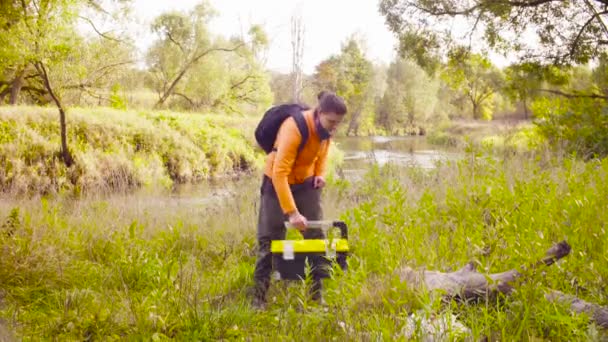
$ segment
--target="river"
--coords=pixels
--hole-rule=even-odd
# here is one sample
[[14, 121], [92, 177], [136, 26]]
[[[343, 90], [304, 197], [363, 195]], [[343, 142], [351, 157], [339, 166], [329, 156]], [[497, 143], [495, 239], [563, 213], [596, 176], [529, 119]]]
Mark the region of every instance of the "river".
[[[356, 181], [361, 178], [373, 163], [381, 165], [391, 163], [405, 167], [418, 167], [426, 169], [433, 169], [437, 162], [458, 159], [461, 154], [437, 148], [428, 144], [424, 137], [342, 137], [336, 139], [335, 143], [343, 153], [343, 162], [339, 169], [338, 174], [351, 181]], [[153, 210], [157, 208], [197, 207], [213, 205], [220, 205], [225, 200], [230, 201], [237, 192], [244, 191], [256, 193], [261, 179], [261, 175], [249, 175], [236, 180], [227, 179], [193, 185], [181, 185], [170, 191], [149, 190], [143, 189], [131, 194], [116, 194], [109, 196], [119, 202], [123, 201], [131, 207], [136, 206], [143, 210]]]
[[341, 170], [344, 177], [356, 180], [368, 169], [371, 164], [376, 163], [380, 165], [384, 165], [390, 163], [405, 167], [417, 167], [425, 169], [433, 169], [437, 164], [437, 162], [453, 160], [460, 158], [461, 154], [456, 152], [440, 149], [427, 143], [425, 137], [410, 136], [412, 137], [379, 137], [345, 137], [336, 139], [336, 143], [339, 148], [344, 154], [344, 161], [341, 166]]

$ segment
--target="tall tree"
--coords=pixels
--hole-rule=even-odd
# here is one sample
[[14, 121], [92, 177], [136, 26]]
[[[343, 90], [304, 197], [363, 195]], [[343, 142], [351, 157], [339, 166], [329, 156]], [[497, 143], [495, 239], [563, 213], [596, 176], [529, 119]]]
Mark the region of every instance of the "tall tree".
[[435, 114], [435, 107], [438, 101], [437, 95], [439, 88], [439, 81], [431, 77], [419, 66], [415, 62], [398, 58], [390, 66], [387, 72], [387, 86], [379, 108], [376, 122], [383, 127], [389, 132], [395, 133], [402, 132], [406, 125], [410, 128], [419, 127], [424, 127], [425, 123]]
[[[59, 113], [62, 158], [67, 167], [75, 163], [68, 147], [67, 136], [66, 107], [63, 101], [64, 90], [71, 88], [86, 88], [90, 85], [77, 81], [75, 77], [68, 80], [68, 75], [78, 74], [84, 77], [91, 74], [81, 64], [83, 52], [86, 48], [84, 40], [77, 32], [76, 26], [79, 15], [83, 9], [92, 7], [102, 12], [101, 5], [96, 1], [86, 0], [23, 0], [12, 4], [2, 3], [2, 8], [12, 13], [12, 17], [0, 19], [0, 53], [0, 67], [5, 70], [14, 70], [15, 77], [11, 85], [11, 100], [16, 99], [20, 90], [25, 89], [22, 82], [28, 72], [28, 88], [36, 90], [41, 96], [48, 96], [50, 100], [58, 109]], [[111, 67], [107, 67], [102, 73], [107, 75]], [[68, 86], [68, 81], [73, 82], [72, 86]]]
[[78, 43], [74, 25], [76, 19], [75, 10], [79, 4], [76, 0], [58, 0], [54, 1], [21, 1], [15, 8], [20, 4], [19, 11], [12, 13], [18, 16], [11, 19], [13, 23], [3, 25], [7, 29], [0, 39], [0, 46], [3, 46], [2, 61], [5, 66], [14, 66], [18, 79], [25, 70], [26, 66], [30, 65], [34, 68], [46, 91], [59, 110], [61, 135], [61, 150], [64, 163], [69, 167], [74, 163], [67, 144], [66, 111], [61, 101], [61, 94], [53, 82], [52, 73], [55, 68], [60, 68], [74, 48]]
[[305, 27], [302, 20], [301, 16], [295, 15], [291, 19], [291, 35], [292, 57], [292, 101], [297, 103], [301, 101], [301, 94], [303, 87], [303, 66], [304, 44]]
[[450, 54], [450, 58], [446, 69], [444, 70], [443, 77], [446, 81], [453, 89], [461, 91], [471, 105], [472, 113], [474, 119], [491, 118], [492, 112], [487, 106], [491, 104], [492, 95], [499, 90], [502, 83], [502, 76], [497, 68], [485, 57], [481, 55], [469, 53], [463, 49]]
[[[212, 11], [204, 2], [198, 5], [189, 15], [177, 12], [165, 13], [156, 19], [154, 25], [156, 32], [162, 32], [161, 38], [157, 40], [148, 52], [147, 57], [154, 80], [153, 86], [160, 96], [155, 106], [173, 106], [181, 109], [220, 108], [232, 112], [240, 112], [243, 104], [267, 103], [270, 96], [268, 77], [264, 72], [259, 56], [261, 51], [267, 48], [268, 41], [264, 31], [258, 26], [252, 26], [246, 37], [234, 37], [227, 39], [221, 36], [213, 36], [207, 30], [206, 25]], [[220, 54], [215, 51], [228, 52]], [[231, 48], [222, 48], [227, 45]]]
[[[180, 84], [191, 71], [196, 68], [208, 57], [215, 52], [234, 52], [246, 46], [247, 42], [239, 39], [230, 41], [214, 40], [207, 28], [208, 21], [216, 14], [207, 1], [203, 1], [194, 7], [189, 13], [175, 12], [165, 13], [156, 18], [152, 25], [152, 30], [158, 34], [159, 38], [148, 52], [148, 62], [156, 80], [155, 86], [159, 96], [156, 107], [162, 107], [170, 97], [177, 94]], [[253, 38], [259, 38], [258, 31], [254, 31]]]
[[543, 80], [542, 73], [539, 72], [540, 69], [538, 65], [531, 63], [522, 63], [509, 66], [505, 70], [505, 85], [503, 90], [510, 99], [515, 102], [520, 101], [523, 107], [525, 119], [529, 119], [529, 108], [537, 92], [541, 87]]
[[362, 113], [372, 105], [372, 92], [370, 88], [371, 82], [373, 78], [373, 71], [372, 64], [365, 56], [360, 47], [360, 44], [355, 37], [350, 37], [342, 47], [340, 55], [332, 56], [322, 62], [316, 67], [315, 80], [315, 85], [320, 89], [327, 89], [336, 92], [344, 98], [348, 106], [350, 115], [346, 135], [358, 134]]
[[[390, 28], [400, 39], [400, 48], [403, 55], [413, 57], [423, 64], [446, 52], [449, 43], [459, 39], [458, 46], [465, 40], [481, 39], [490, 48], [500, 52], [510, 52], [516, 54], [524, 62], [538, 62], [542, 64], [567, 65], [575, 63], [585, 63], [606, 49], [608, 45], [608, 28], [605, 21], [608, 14], [608, 2], [604, 0], [559, 1], [553, 0], [526, 0], [522, 1], [502, 0], [472, 0], [468, 1], [454, 0], [381, 0], [379, 6]], [[458, 33], [452, 30], [457, 27]]]

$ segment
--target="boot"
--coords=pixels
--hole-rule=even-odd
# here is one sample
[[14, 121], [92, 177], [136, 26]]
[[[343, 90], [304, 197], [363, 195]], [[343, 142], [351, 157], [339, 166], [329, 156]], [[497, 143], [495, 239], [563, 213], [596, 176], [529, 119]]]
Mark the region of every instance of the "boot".
[[255, 286], [254, 286], [252, 306], [255, 310], [262, 311], [266, 310], [267, 306], [266, 293], [269, 287], [267, 283], [263, 282], [256, 282]]

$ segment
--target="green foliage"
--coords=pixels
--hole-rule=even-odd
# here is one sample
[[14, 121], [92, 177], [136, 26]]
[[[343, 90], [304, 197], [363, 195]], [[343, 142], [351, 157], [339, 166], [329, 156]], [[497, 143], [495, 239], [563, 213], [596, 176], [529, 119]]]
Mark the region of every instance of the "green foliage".
[[210, 34], [207, 26], [215, 13], [208, 2], [203, 1], [189, 12], [170, 12], [162, 14], [156, 18], [152, 25], [152, 30], [159, 36], [147, 53], [147, 61], [153, 76], [152, 87], [158, 93], [159, 99], [157, 106], [167, 105], [171, 108], [186, 110], [211, 109], [229, 112], [258, 112], [269, 105], [271, 98], [268, 75], [264, 72], [260, 62], [260, 54], [267, 47], [268, 39], [260, 26], [252, 26], [249, 31], [249, 38], [227, 38]]
[[[12, 235], [0, 234], [3, 256], [0, 260], [0, 281], [3, 285], [0, 317], [19, 339], [94, 340], [390, 340], [422, 339], [428, 337], [420, 328], [409, 331], [411, 323], [425, 317], [455, 317], [472, 331], [469, 339], [575, 341], [606, 338], [585, 316], [573, 313], [566, 307], [546, 301], [544, 292], [553, 288], [605, 306], [608, 302], [604, 289], [608, 271], [605, 265], [608, 238], [604, 224], [608, 211], [596, 209], [606, 207], [608, 166], [606, 160], [586, 163], [573, 159], [558, 159], [548, 155], [502, 158], [471, 148], [458, 163], [440, 165], [431, 171], [391, 166], [371, 168], [362, 181], [350, 185], [330, 183], [325, 193], [325, 207], [349, 224], [349, 271], [325, 282], [327, 308], [323, 309], [305, 299], [306, 282], [285, 283], [273, 282], [269, 295], [270, 305], [268, 312], [256, 312], [249, 306], [253, 267], [256, 255], [254, 226], [259, 186], [258, 179], [246, 179], [221, 186], [229, 191], [227, 197], [215, 197], [206, 202], [186, 200], [170, 206], [164, 200], [139, 196], [73, 201], [33, 200], [16, 204], [4, 202], [0, 207], [0, 222], [11, 222]], [[502, 272], [541, 259], [544, 250], [561, 239], [567, 239], [574, 251], [564, 260], [537, 273], [528, 273], [512, 295], [495, 301], [463, 304], [443, 303], [436, 297], [413, 290], [393, 275], [400, 266], [448, 271], [457, 269], [473, 260], [481, 272]], [[460, 336], [455, 326], [448, 326], [447, 335]]]
[[438, 79], [430, 76], [420, 67], [411, 61], [399, 59], [390, 64], [387, 74], [387, 85], [377, 110], [376, 123], [388, 132], [395, 133], [399, 131], [411, 131], [417, 133], [420, 127], [424, 128], [430, 121], [436, 121], [438, 114], [437, 108], [440, 83]]
[[127, 103], [124, 95], [121, 94], [121, 88], [119, 84], [115, 84], [111, 89], [110, 102], [110, 106], [115, 109], [124, 110], [128, 109], [127, 108]]
[[451, 54], [446, 69], [442, 72], [442, 77], [447, 84], [453, 89], [461, 92], [464, 99], [471, 105], [472, 115], [474, 119], [483, 119], [490, 120], [493, 114], [492, 101], [494, 94], [500, 87], [502, 83], [502, 75], [499, 70], [495, 67], [487, 57], [477, 54], [473, 54], [461, 49]]
[[523, 63], [525, 64], [511, 65], [505, 69], [505, 86], [502, 91], [514, 102], [521, 101], [524, 107], [525, 116], [527, 119], [529, 114], [528, 111], [529, 107], [534, 98], [534, 92], [541, 87], [543, 77], [541, 67], [535, 64], [529, 63]]
[[362, 121], [369, 120], [373, 118], [371, 111], [370, 101], [373, 101], [371, 85], [373, 74], [372, 64], [365, 56], [361, 49], [360, 44], [355, 37], [350, 37], [343, 46], [340, 54], [333, 56], [322, 62], [316, 67], [315, 80], [316, 87], [321, 90], [328, 90], [333, 91], [344, 98], [348, 108], [348, 125], [346, 129], [346, 134], [358, 134], [359, 127]]
[[77, 165], [68, 169], [58, 160], [59, 125], [51, 111], [38, 108], [18, 107], [14, 109], [0, 109], [0, 136], [5, 141], [0, 147], [0, 186], [4, 192], [18, 194], [53, 193], [62, 191], [83, 192], [99, 192], [132, 189], [144, 186], [169, 186], [174, 183], [190, 183], [257, 169], [260, 163], [260, 156], [252, 147], [252, 142], [244, 136], [252, 131], [256, 122], [252, 119], [223, 117], [215, 115], [117, 111], [106, 109], [75, 109], [71, 112], [68, 136]]
[[451, 0], [432, 1], [426, 0], [382, 0], [379, 4], [380, 13], [385, 16], [388, 27], [400, 38], [400, 52], [403, 57], [414, 57], [421, 65], [430, 69], [455, 46], [466, 44], [470, 46], [474, 39], [483, 50], [492, 49], [498, 52], [511, 53], [522, 62], [538, 62], [542, 64], [565, 65], [585, 64], [605, 51], [602, 46], [608, 35], [604, 22], [607, 14], [603, 11], [604, 1], [565, 2], [557, 1], [512, 1], [478, 0], [467, 1]]
[[557, 97], [559, 98], [541, 98], [535, 101], [532, 107], [537, 118], [536, 124], [541, 135], [547, 139], [550, 145], [559, 148], [564, 148], [568, 151], [576, 153], [584, 158], [603, 157], [608, 156], [608, 108], [605, 101], [585, 98], [578, 98], [570, 99]]

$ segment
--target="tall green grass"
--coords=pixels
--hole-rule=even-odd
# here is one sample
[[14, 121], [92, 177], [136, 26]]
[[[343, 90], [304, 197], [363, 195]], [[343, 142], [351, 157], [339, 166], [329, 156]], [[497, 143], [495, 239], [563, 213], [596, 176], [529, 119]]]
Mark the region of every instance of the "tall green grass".
[[[259, 176], [226, 184], [227, 195], [206, 201], [119, 195], [75, 201], [35, 200], [10, 200], [1, 202], [0, 259], [0, 322], [22, 340], [262, 340], [406, 340], [410, 315], [452, 314], [471, 329], [474, 339], [580, 341], [607, 338], [585, 316], [571, 313], [567, 307], [545, 301], [543, 294], [546, 289], [557, 289], [605, 306], [607, 278], [608, 160], [586, 162], [544, 154], [495, 156], [472, 148], [459, 163], [442, 164], [432, 171], [392, 166], [372, 167], [360, 183], [334, 179], [325, 191], [324, 206], [328, 218], [341, 218], [350, 225], [350, 271], [326, 282], [327, 309], [307, 301], [305, 284], [272, 283], [269, 311], [260, 313], [251, 309], [249, 293], [255, 257], [255, 227], [259, 190]], [[571, 255], [552, 267], [528, 275], [511, 296], [486, 303], [464, 305], [440, 303], [438, 297], [412, 290], [395, 278], [394, 270], [404, 265], [443, 271], [456, 270], [472, 259], [482, 272], [499, 272], [538, 260], [552, 244], [566, 238], [573, 248]]]
[[256, 118], [149, 111], [122, 111], [105, 108], [73, 108], [67, 113], [68, 144], [75, 159], [75, 166], [68, 168], [62, 163], [59, 154], [60, 142], [58, 113], [54, 109], [35, 107], [0, 107], [0, 188], [7, 194], [43, 194], [64, 192], [87, 193], [111, 192], [150, 186], [170, 187], [175, 184], [192, 183], [257, 170], [262, 162], [261, 154], [253, 148], [253, 129], [256, 123]]

